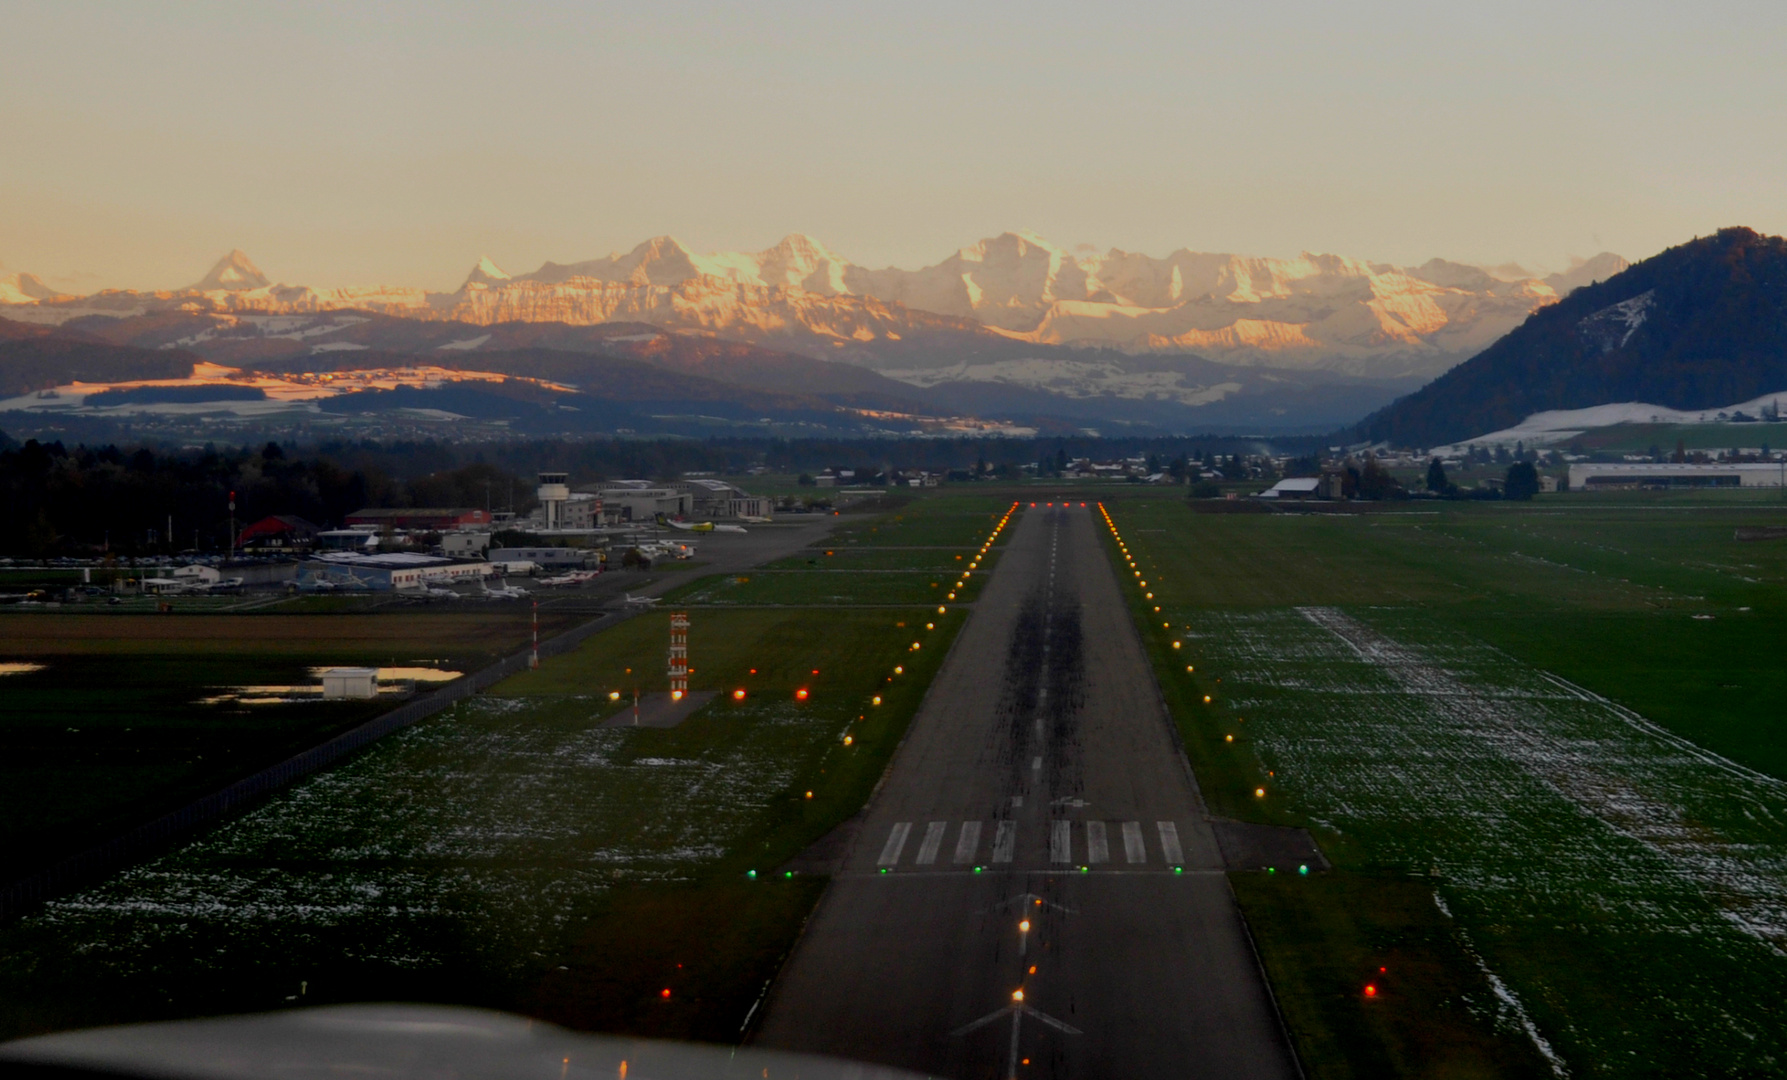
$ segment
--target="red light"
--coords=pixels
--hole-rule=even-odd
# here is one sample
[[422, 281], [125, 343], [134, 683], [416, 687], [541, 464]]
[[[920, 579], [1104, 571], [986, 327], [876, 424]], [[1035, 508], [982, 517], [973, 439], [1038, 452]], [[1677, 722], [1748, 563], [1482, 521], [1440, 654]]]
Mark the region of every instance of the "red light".
[[811, 674], [816, 676], [820, 673], [818, 669], [812, 669]]
[[1370, 997], [1375, 997], [1377, 993], [1377, 989], [1375, 985], [1369, 984], [1365, 986], [1364, 991], [1365, 996]]
[[670, 999], [672, 992], [668, 987], [660, 991], [660, 997], [666, 1000]]
[[1387, 972], [1387, 968], [1381, 966], [1380, 969], [1380, 973], [1384, 973]]
[[796, 691], [796, 698], [803, 701], [808, 698], [808, 691], [804, 687]]
[[743, 700], [746, 695], [746, 691], [743, 689], [736, 689], [733, 693], [733, 698], [736, 700]]

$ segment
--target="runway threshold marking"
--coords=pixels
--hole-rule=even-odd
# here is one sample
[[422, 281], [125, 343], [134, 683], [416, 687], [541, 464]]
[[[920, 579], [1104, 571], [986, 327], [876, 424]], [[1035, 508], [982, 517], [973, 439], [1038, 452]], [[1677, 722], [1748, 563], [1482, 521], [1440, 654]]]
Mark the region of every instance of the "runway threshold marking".
[[954, 855], [954, 862], [959, 865], [972, 863], [977, 852], [982, 826], [981, 821], [966, 821], [962, 823]]
[[1013, 861], [1015, 842], [1015, 823], [1008, 821], [1000, 821], [996, 828], [991, 860], [994, 863], [1009, 863]]
[[878, 860], [880, 866], [890, 867], [897, 865], [911, 829], [911, 822], [897, 822], [892, 828]]
[[1057, 820], [1051, 823], [1050, 863], [1072, 863], [1072, 835], [1071, 822], [1066, 820]]
[[[1146, 854], [1140, 822], [1130, 821], [1122, 824], [1122, 834], [1126, 859], [1129, 864], [1145, 863]], [[1176, 861], [1168, 857], [1168, 863]]]
[[944, 821], [933, 821], [928, 824], [916, 858], [917, 864], [928, 865], [935, 863], [948, 823]]
[[1109, 850], [1106, 823], [1102, 821], [1088, 821], [1085, 825], [1087, 837], [1087, 859], [1089, 864], [1100, 864], [1109, 861]]
[[1164, 858], [1168, 864], [1182, 864], [1184, 860], [1183, 853], [1175, 822], [1170, 821], [1158, 821], [1157, 828]]

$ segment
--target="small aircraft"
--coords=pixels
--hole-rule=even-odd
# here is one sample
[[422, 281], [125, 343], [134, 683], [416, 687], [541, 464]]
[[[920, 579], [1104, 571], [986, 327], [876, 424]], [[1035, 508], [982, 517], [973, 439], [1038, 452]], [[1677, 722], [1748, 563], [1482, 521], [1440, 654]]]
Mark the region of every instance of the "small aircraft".
[[626, 606], [632, 606], [649, 607], [654, 606], [659, 602], [660, 598], [652, 596], [635, 596], [631, 594], [624, 594], [623, 601]]
[[690, 523], [679, 522], [669, 519], [662, 513], [656, 515], [655, 521], [659, 526], [673, 528], [681, 531], [702, 533], [715, 532], [743, 533], [747, 531], [743, 527], [734, 525], [722, 525], [709, 521]]
[[494, 600], [501, 600], [522, 599], [529, 595], [528, 591], [519, 587], [509, 586], [505, 578], [500, 588], [493, 589], [488, 586], [487, 582], [480, 581], [484, 598]]
[[593, 580], [601, 572], [597, 570], [578, 570], [557, 576], [540, 579], [540, 584], [547, 586], [574, 586]]
[[451, 589], [443, 587], [425, 587], [423, 591], [424, 595], [434, 599], [444, 599], [451, 600], [460, 598], [460, 594]]

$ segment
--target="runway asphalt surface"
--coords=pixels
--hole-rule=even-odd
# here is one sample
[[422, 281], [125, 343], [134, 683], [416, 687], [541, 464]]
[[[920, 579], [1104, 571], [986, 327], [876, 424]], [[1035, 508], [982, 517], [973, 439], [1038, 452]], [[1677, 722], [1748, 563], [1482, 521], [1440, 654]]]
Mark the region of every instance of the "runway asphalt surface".
[[1223, 873], [1221, 855], [1160, 703], [1150, 667], [1099, 539], [1097, 509], [1025, 509], [1014, 521], [1010, 541], [901, 747], [853, 845], [768, 998], [755, 1044], [893, 1065], [957, 1080], [1021, 1078], [1295, 1077], [1299, 1074]]

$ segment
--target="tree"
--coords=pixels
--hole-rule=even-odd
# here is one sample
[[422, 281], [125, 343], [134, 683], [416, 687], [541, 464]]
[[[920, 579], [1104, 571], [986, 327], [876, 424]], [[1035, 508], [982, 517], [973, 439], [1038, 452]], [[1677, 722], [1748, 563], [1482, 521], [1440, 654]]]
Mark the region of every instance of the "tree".
[[1357, 486], [1357, 494], [1359, 498], [1373, 500], [1395, 498], [1404, 494], [1401, 486], [1381, 463], [1374, 457], [1368, 457], [1358, 475]]
[[1503, 498], [1513, 500], [1530, 500], [1539, 492], [1539, 481], [1537, 471], [1532, 463], [1523, 461], [1513, 464], [1508, 468], [1504, 484]]
[[1430, 461], [1426, 476], [1426, 489], [1431, 492], [1438, 493], [1444, 493], [1450, 485], [1440, 459], [1434, 457]]

